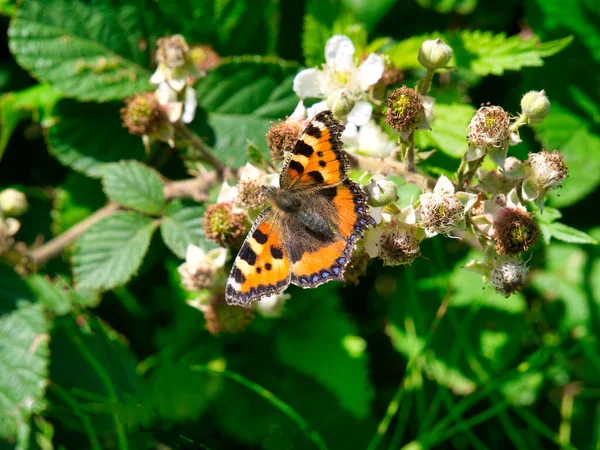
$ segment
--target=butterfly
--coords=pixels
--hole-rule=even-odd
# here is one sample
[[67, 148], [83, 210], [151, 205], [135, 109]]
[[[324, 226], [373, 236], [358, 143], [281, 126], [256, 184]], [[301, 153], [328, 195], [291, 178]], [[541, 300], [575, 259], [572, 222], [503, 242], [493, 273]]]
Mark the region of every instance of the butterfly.
[[340, 138], [344, 128], [333, 116], [332, 111], [324, 111], [317, 114], [306, 127], [296, 143], [280, 175], [280, 188], [264, 188], [271, 204], [257, 218], [235, 260], [226, 285], [225, 297], [228, 304], [248, 306], [255, 300], [284, 291], [291, 283], [304, 288], [313, 288], [332, 280], [343, 281], [345, 269], [349, 263], [357, 241], [375, 221], [369, 214], [366, 195], [359, 184], [349, 179], [347, 175], [349, 163]]

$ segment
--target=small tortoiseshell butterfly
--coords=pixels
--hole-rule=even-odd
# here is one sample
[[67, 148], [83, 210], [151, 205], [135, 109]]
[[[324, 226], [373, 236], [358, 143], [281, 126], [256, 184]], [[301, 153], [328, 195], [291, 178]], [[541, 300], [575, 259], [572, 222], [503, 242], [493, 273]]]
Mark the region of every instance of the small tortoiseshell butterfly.
[[349, 179], [347, 173], [349, 164], [340, 137], [344, 127], [337, 122], [329, 110], [316, 115], [302, 133], [281, 173], [280, 188], [265, 188], [271, 205], [259, 215], [241, 248], [230, 272], [225, 294], [227, 303], [248, 306], [252, 302], [266, 296], [280, 293], [292, 283], [304, 288], [313, 288], [331, 280], [343, 281], [343, 274], [358, 240], [368, 227], [375, 224], [374, 219], [369, 215], [366, 196], [359, 184]]

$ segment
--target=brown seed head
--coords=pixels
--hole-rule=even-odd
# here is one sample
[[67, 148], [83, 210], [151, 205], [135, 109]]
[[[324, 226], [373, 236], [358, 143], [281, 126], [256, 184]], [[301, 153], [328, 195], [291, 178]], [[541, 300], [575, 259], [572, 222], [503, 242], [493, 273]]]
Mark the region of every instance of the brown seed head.
[[539, 229], [533, 215], [520, 208], [512, 208], [508, 207], [501, 211], [494, 224], [496, 243], [495, 248], [497, 253], [505, 255], [516, 255], [521, 252], [529, 249], [536, 242], [539, 235]]
[[214, 241], [223, 247], [235, 247], [240, 246], [247, 230], [247, 226], [246, 215], [241, 213], [235, 213], [232, 211], [233, 203], [219, 203], [210, 206], [205, 210], [204, 226], [205, 236]]
[[387, 110], [385, 118], [387, 124], [398, 131], [409, 133], [413, 131], [417, 125], [424, 117], [425, 111], [419, 95], [416, 90], [404, 86], [393, 91], [387, 98]]
[[148, 135], [158, 130], [162, 124], [166, 119], [164, 112], [154, 94], [150, 92], [145, 92], [131, 97], [125, 101], [125, 105], [120, 111], [123, 125], [131, 134], [139, 136]]
[[302, 124], [292, 120], [287, 120], [276, 124], [272, 124], [266, 135], [267, 144], [271, 152], [273, 161], [283, 161], [285, 151], [286, 152], [292, 151], [303, 130]]

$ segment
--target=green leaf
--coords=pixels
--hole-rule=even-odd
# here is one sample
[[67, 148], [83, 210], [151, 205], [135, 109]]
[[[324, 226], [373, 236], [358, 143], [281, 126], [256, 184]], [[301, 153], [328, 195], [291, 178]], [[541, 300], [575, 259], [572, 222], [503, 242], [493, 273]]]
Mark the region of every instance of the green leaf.
[[454, 55], [449, 64], [468, 71], [480, 76], [495, 75], [502, 75], [505, 70], [519, 70], [524, 67], [535, 67], [544, 65], [543, 58], [554, 55], [566, 47], [572, 40], [572, 36], [561, 39], [542, 43], [536, 36], [524, 41], [519, 35], [508, 37], [502, 33], [494, 35], [491, 31], [469, 30], [464, 30], [459, 32], [449, 33], [433, 33], [409, 38], [389, 46], [385, 51], [395, 66], [403, 70], [421, 68], [417, 58], [419, 49], [423, 41], [439, 37], [453, 49]]
[[135, 161], [129, 161], [125, 162], [108, 164], [102, 168], [102, 180], [105, 193], [110, 199], [123, 206], [131, 208], [144, 213], [153, 214], [158, 214], [163, 210], [165, 203], [165, 198], [163, 188], [164, 186], [159, 174], [154, 170], [143, 164]]
[[336, 287], [327, 285], [303, 295], [302, 306], [296, 302], [290, 302], [290, 319], [285, 321], [280, 330], [276, 344], [277, 352], [281, 361], [307, 375], [314, 377], [336, 395], [341, 405], [355, 417], [363, 419], [369, 415], [369, 405], [373, 397], [373, 391], [368, 378], [368, 362], [364, 347], [351, 346], [357, 332], [341, 311], [337, 302], [338, 298], [333, 291]]
[[153, 233], [157, 225], [155, 221], [132, 212], [118, 212], [93, 225], [79, 238], [77, 247], [74, 257], [74, 276], [78, 287], [106, 290], [124, 284], [133, 276], [140, 266], [148, 248]]
[[586, 233], [566, 225], [559, 222], [555, 222], [545, 226], [544, 233], [549, 233], [554, 238], [564, 242], [578, 244], [597, 244], [597, 241]]
[[556, 3], [543, 0], [533, 0], [525, 4], [529, 7], [536, 8], [526, 16], [531, 22], [532, 27], [536, 30], [540, 29], [555, 34], [560, 33], [564, 34], [565, 30], [577, 35], [596, 60], [600, 62], [600, 32], [597, 25], [599, 18], [596, 0], [580, 0]]
[[27, 278], [27, 284], [34, 293], [38, 301], [48, 310], [59, 316], [65, 315], [74, 309], [97, 306], [99, 302], [98, 295], [91, 291], [82, 290], [76, 291], [71, 288], [66, 281], [59, 277], [50, 282], [46, 277], [36, 274]]
[[[231, 62], [221, 65], [196, 85], [198, 104], [208, 112], [208, 122], [214, 133], [214, 143], [213, 148], [216, 156], [226, 164], [238, 167], [246, 163], [248, 158], [247, 153], [248, 141], [259, 148], [266, 158], [269, 154], [265, 138], [271, 122], [279, 118], [283, 118], [292, 113], [299, 100], [292, 91], [292, 82], [298, 66], [273, 58], [234, 58]], [[207, 134], [207, 130], [198, 130], [202, 137]]]
[[186, 252], [188, 245], [195, 245], [207, 250], [215, 246], [211, 241], [205, 238], [203, 226], [204, 218], [204, 206], [192, 207], [185, 207], [180, 203], [171, 203], [167, 208], [166, 213], [161, 224], [161, 234], [166, 245], [180, 258], [185, 258]]
[[395, 0], [343, 0], [342, 2], [347, 10], [360, 22], [364, 24], [368, 30], [372, 30], [377, 24], [397, 3]]
[[0, 97], [0, 161], [14, 131], [20, 122], [27, 119], [31, 119], [40, 124], [48, 115], [51, 109], [61, 96], [57, 90], [50, 86], [45, 84], [41, 84], [25, 89], [21, 91], [8, 93]]
[[58, 102], [53, 112], [57, 119], [57, 123], [49, 129], [48, 137], [50, 145], [50, 151], [61, 163], [89, 176], [98, 177], [102, 176], [102, 164], [116, 162], [123, 160], [145, 160], [145, 154], [142, 142], [140, 138], [129, 134], [123, 127], [119, 115], [119, 110], [122, 105], [116, 104], [82, 104], [69, 99]]
[[451, 46], [454, 52], [454, 57], [450, 64], [466, 69], [480, 76], [495, 75], [502, 75], [505, 70], [519, 70], [524, 67], [537, 67], [543, 65], [543, 58], [554, 55], [571, 43], [573, 36], [543, 43], [536, 37], [524, 40], [518, 35], [507, 37], [503, 33], [495, 34], [489, 31], [465, 30], [458, 33], [447, 34], [447, 44]]
[[470, 14], [476, 7], [479, 1], [477, 0], [417, 0], [417, 3], [422, 7], [426, 9], [431, 9], [440, 13], [449, 13], [453, 12], [464, 15]]
[[568, 176], [563, 184], [563, 188], [553, 191], [550, 195], [552, 205], [559, 207], [569, 206], [579, 201], [595, 190], [600, 183], [600, 158], [590, 157], [590, 149], [600, 148], [600, 135], [593, 131], [595, 128], [557, 102], [553, 102], [550, 113], [543, 123], [536, 126], [536, 133], [540, 138], [544, 147], [549, 150], [556, 149], [564, 156], [564, 161], [569, 170]]
[[0, 365], [3, 371], [0, 380], [0, 438], [15, 440], [18, 434], [28, 433], [28, 429], [23, 429], [23, 424], [28, 422], [31, 415], [42, 411], [45, 406], [44, 394], [48, 379], [48, 366], [49, 362], [48, 339], [49, 323], [41, 303], [33, 301], [34, 295], [28, 287], [11, 268], [0, 264], [0, 347]]
[[466, 140], [466, 129], [474, 113], [474, 109], [471, 105], [455, 104], [434, 104], [434, 119], [431, 125], [432, 131], [422, 130], [415, 133], [415, 145], [422, 150], [433, 148], [437, 149], [455, 158], [461, 158], [467, 149]]
[[18, 62], [39, 79], [51, 84], [68, 96], [86, 101], [90, 100], [103, 101], [124, 98], [137, 92], [149, 89], [149, 78], [151, 73], [146, 67], [149, 61], [148, 38], [141, 20], [143, 10], [136, 5], [118, 2], [88, 2], [81, 0], [29, 0], [22, 3], [9, 29], [10, 48]]

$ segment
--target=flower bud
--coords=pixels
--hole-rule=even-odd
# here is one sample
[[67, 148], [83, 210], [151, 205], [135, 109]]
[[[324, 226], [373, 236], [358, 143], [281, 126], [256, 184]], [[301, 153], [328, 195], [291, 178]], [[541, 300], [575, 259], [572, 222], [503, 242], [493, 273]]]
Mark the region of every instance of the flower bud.
[[205, 236], [223, 247], [235, 247], [240, 246], [246, 232], [247, 227], [247, 223], [245, 214], [232, 212], [233, 203], [218, 203], [208, 207], [205, 212], [204, 225]]
[[126, 104], [120, 111], [123, 123], [123, 127], [127, 128], [131, 134], [139, 136], [149, 135], [157, 131], [165, 121], [166, 117], [160, 104], [154, 93], [146, 92], [133, 96], [126, 100]]
[[521, 260], [517, 258], [498, 258], [495, 262], [490, 272], [490, 280], [496, 291], [508, 297], [513, 293], [521, 290], [524, 284], [528, 271], [526, 264]]
[[550, 102], [544, 90], [541, 91], [531, 91], [527, 93], [522, 97], [521, 102], [522, 114], [527, 119], [527, 123], [532, 124], [541, 124], [550, 111]]
[[272, 124], [266, 135], [267, 145], [271, 151], [272, 159], [275, 161], [283, 161], [285, 152], [292, 151], [303, 130], [303, 126], [298, 121], [292, 120], [288, 120], [276, 124]]
[[452, 57], [453, 53], [452, 48], [444, 43], [439, 38], [434, 40], [425, 40], [419, 49], [418, 58], [419, 63], [428, 69], [438, 69], [445, 68]]
[[342, 89], [338, 89], [333, 92], [327, 97], [326, 102], [328, 107], [333, 113], [336, 118], [342, 118], [346, 116], [351, 112], [355, 105], [356, 101], [353, 95], [346, 90]]
[[404, 86], [395, 90], [388, 96], [387, 101], [386, 123], [397, 131], [409, 133], [413, 131], [417, 126], [425, 117], [425, 110], [420, 97], [416, 90]]
[[394, 202], [398, 199], [397, 190], [397, 184], [389, 180], [385, 176], [379, 175], [375, 175], [366, 187], [366, 191], [368, 196], [368, 204], [373, 207], [381, 207]]
[[17, 219], [11, 218], [5, 218], [0, 217], [0, 255], [7, 251], [11, 247], [14, 242], [13, 235], [17, 233], [19, 229], [21, 224]]
[[20, 216], [28, 210], [28, 203], [25, 194], [15, 189], [9, 188], [0, 192], [0, 212], [5, 216], [10, 216], [15, 217]]

